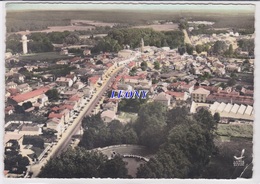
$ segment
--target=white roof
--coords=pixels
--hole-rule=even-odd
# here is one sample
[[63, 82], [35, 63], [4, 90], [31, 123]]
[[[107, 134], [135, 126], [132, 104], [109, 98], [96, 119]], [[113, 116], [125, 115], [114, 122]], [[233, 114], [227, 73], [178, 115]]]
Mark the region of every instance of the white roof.
[[244, 113], [244, 114], [249, 115], [251, 115], [251, 112], [253, 115], [252, 110], [253, 112], [253, 107], [248, 105]]
[[171, 96], [163, 92], [160, 93], [154, 97], [154, 100], [157, 101], [167, 101], [171, 99]]
[[240, 108], [239, 108], [237, 113], [241, 114], [245, 114], [244, 113], [246, 109], [246, 106], [245, 105], [241, 105]]
[[231, 112], [236, 114], [239, 108], [239, 105], [238, 104], [234, 104], [234, 105], [231, 110]]
[[108, 117], [112, 119], [114, 119], [116, 115], [116, 113], [115, 112], [110, 110], [105, 110], [107, 111], [103, 111], [101, 114], [102, 119], [104, 117]]
[[217, 110], [218, 112], [222, 112], [224, 109], [226, 105], [226, 104], [222, 102], [218, 107]]
[[233, 106], [233, 105], [229, 103], [225, 106], [224, 111], [228, 113], [229, 113]]
[[210, 110], [214, 111], [218, 110], [217, 109], [220, 104], [221, 103], [215, 102], [213, 102], [215, 103], [210, 106]]
[[209, 95], [210, 93], [210, 91], [203, 88], [199, 88], [195, 90], [191, 93], [198, 94], [204, 94]]

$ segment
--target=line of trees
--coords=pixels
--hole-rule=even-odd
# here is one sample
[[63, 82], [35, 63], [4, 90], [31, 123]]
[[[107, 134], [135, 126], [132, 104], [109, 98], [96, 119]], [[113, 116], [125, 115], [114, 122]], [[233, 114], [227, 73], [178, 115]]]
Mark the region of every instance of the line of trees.
[[117, 52], [121, 49], [122, 49], [124, 45], [128, 45], [132, 48], [140, 47], [140, 42], [143, 37], [145, 45], [155, 46], [159, 47], [168, 46], [172, 48], [175, 48], [181, 45], [183, 45], [184, 41], [184, 36], [182, 32], [180, 31], [172, 31], [164, 32], [154, 31], [153, 29], [147, 28], [137, 29], [139, 28], [127, 28], [123, 29], [116, 29], [109, 32], [107, 37], [103, 38], [93, 49], [92, 51], [95, 52], [106, 51]]

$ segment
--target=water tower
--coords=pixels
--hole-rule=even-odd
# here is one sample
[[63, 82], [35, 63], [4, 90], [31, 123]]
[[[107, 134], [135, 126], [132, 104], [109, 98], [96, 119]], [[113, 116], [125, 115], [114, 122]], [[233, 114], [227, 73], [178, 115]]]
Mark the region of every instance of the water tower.
[[27, 54], [28, 52], [27, 48], [27, 44], [29, 41], [28, 39], [27, 41], [27, 36], [25, 35], [23, 35], [21, 39], [23, 40], [21, 40], [23, 49], [23, 54]]

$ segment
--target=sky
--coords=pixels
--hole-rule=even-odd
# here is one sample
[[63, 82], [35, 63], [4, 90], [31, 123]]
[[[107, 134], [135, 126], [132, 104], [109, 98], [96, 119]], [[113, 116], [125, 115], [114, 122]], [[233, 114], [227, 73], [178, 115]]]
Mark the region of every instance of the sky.
[[124, 4], [120, 3], [120, 4], [115, 3], [103, 2], [103, 4], [102, 4], [95, 2], [89, 3], [85, 3], [85, 4], [81, 2], [71, 4], [59, 3], [61, 4], [53, 3], [44, 3], [40, 2], [42, 3], [7, 3], [6, 6], [6, 10], [9, 11], [15, 11], [38, 10], [112, 10], [110, 9], [117, 10], [163, 10], [167, 11], [172, 10], [209, 10], [207, 11], [214, 10], [237, 11], [249, 11], [253, 12], [254, 10], [254, 5], [229, 5], [225, 4], [225, 5], [221, 4], [215, 5], [206, 5], [198, 4], [200, 5], [188, 4], [190, 5], [184, 4], [159, 4], [161, 5], [156, 4], [150, 5], [152, 4], [137, 4], [137, 3], [129, 5], [130, 4]]

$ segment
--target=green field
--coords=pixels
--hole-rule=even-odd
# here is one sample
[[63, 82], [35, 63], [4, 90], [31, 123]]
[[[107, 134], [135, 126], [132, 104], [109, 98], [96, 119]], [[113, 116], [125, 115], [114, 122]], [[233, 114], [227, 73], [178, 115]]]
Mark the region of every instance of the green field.
[[231, 137], [251, 138], [253, 137], [253, 125], [247, 124], [231, 125], [233, 124], [218, 124], [218, 125], [217, 129], [216, 134], [222, 137], [224, 136]]
[[57, 52], [47, 52], [43, 53], [37, 53], [33, 54], [23, 55], [18, 58], [21, 60], [38, 60], [42, 61], [60, 59], [67, 59], [72, 57], [70, 56], [61, 55]]

